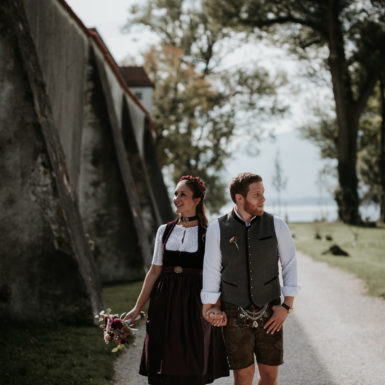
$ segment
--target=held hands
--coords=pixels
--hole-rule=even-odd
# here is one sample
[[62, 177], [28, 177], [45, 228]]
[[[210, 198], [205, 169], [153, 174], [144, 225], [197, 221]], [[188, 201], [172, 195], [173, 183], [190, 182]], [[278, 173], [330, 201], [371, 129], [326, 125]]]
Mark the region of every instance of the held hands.
[[286, 309], [280, 305], [277, 305], [272, 307], [273, 311], [273, 313], [269, 320], [268, 320], [264, 326], [265, 331], [267, 328], [267, 333], [275, 334], [273, 333], [278, 332], [281, 330], [282, 326], [288, 315], [288, 313]]
[[213, 306], [207, 309], [203, 309], [203, 316], [205, 320], [212, 324], [214, 326], [218, 327], [225, 326], [227, 323], [227, 318], [225, 312], [221, 311], [219, 307], [215, 306]]

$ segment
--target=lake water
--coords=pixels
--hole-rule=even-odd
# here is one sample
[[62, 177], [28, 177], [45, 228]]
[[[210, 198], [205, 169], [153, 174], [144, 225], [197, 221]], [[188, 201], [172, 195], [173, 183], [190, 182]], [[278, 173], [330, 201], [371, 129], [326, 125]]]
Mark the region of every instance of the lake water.
[[[333, 221], [337, 219], [337, 204], [328, 204], [326, 205], [289, 205], [279, 210], [275, 207], [266, 206], [264, 210], [279, 216], [289, 222], [312, 222], [316, 220], [320, 220]], [[365, 206], [360, 209], [362, 219], [367, 220], [374, 221], [378, 219], [380, 212], [379, 207], [371, 205], [372, 206]]]
[[[326, 204], [299, 204], [285, 205], [279, 210], [277, 206], [265, 204], [265, 210], [270, 213], [279, 216], [287, 222], [311, 222], [319, 220], [333, 221], [338, 218], [337, 211], [337, 205], [333, 202], [329, 202]], [[378, 206], [371, 205], [361, 207], [360, 210], [361, 216], [363, 220], [375, 221], [379, 218], [380, 211]], [[221, 210], [221, 213], [225, 213], [231, 211], [233, 205], [229, 203], [228, 205]], [[217, 216], [210, 216], [210, 222]]]

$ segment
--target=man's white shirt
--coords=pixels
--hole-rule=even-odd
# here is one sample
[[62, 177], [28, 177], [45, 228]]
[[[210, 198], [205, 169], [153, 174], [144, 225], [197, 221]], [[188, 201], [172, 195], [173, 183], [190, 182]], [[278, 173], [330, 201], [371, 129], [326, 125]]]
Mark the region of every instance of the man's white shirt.
[[[211, 223], [207, 229], [203, 269], [203, 287], [201, 293], [201, 300], [203, 304], [215, 304], [220, 296], [221, 277], [222, 265], [222, 257], [220, 247], [220, 229], [218, 220], [216, 219]], [[289, 228], [283, 220], [278, 217], [274, 216], [274, 226], [278, 244], [278, 249], [279, 259], [282, 269], [282, 280], [283, 284], [281, 288], [283, 296], [295, 296], [298, 292], [300, 288], [297, 282], [297, 265], [295, 247]], [[244, 222], [244, 221], [234, 207], [235, 214]], [[245, 222], [246, 226], [251, 225]]]

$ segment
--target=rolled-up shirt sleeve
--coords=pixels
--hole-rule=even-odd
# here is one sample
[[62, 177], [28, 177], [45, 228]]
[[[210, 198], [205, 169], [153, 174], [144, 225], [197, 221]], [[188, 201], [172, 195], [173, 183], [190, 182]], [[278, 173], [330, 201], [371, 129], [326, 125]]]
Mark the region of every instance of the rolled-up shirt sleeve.
[[281, 288], [283, 296], [296, 296], [300, 290], [300, 286], [298, 286], [298, 281], [297, 264], [295, 247], [290, 230], [284, 221], [278, 217], [274, 217], [274, 222], [275, 230], [278, 242], [278, 249], [282, 270], [282, 278], [283, 284]]
[[221, 278], [222, 260], [220, 248], [220, 232], [218, 220], [214, 220], [209, 226], [206, 233], [205, 250], [203, 268], [203, 285], [201, 293], [201, 300], [203, 304], [215, 304], [220, 296], [221, 295], [220, 288]]

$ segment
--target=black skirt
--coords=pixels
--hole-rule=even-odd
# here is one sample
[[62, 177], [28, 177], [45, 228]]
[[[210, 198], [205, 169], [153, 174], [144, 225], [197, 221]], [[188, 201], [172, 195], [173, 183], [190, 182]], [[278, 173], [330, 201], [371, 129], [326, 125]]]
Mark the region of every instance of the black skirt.
[[201, 312], [202, 306], [200, 299], [200, 293], [202, 286], [202, 278], [200, 269], [194, 271], [178, 273], [172, 272], [162, 272], [155, 284], [151, 294], [146, 327], [146, 335], [140, 368], [140, 374], [148, 376], [148, 383], [156, 385], [205, 384], [213, 382], [217, 378], [229, 375], [228, 367], [224, 347], [221, 329], [213, 327], [203, 319]]

